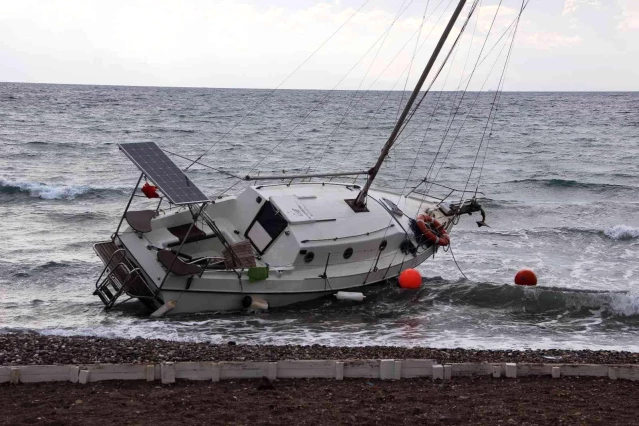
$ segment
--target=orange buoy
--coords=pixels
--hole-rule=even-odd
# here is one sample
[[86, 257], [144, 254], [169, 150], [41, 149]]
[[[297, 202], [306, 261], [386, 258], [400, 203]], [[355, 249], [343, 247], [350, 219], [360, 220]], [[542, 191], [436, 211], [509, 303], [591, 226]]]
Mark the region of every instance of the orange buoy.
[[521, 269], [516, 275], [514, 280], [516, 285], [529, 286], [535, 286], [537, 283], [537, 278], [535, 274], [532, 270], [528, 269]]
[[417, 289], [421, 287], [422, 281], [422, 276], [417, 270], [413, 269], [407, 269], [400, 273], [399, 278], [399, 287], [406, 289]]

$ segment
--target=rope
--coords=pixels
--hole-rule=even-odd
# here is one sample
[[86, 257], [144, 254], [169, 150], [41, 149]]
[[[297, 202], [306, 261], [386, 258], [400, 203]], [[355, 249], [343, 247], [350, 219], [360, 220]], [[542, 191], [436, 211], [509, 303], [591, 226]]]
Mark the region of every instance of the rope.
[[469, 280], [467, 276], [464, 273], [456, 260], [452, 249], [452, 245], [449, 244], [449, 250], [453, 259], [455, 264], [462, 275], [466, 280]]
[[249, 116], [250, 116], [253, 111], [257, 109], [266, 102], [266, 100], [282, 86], [317, 53], [321, 49], [345, 26], [371, 1], [369, 0], [365, 0], [363, 4], [334, 32], [323, 42], [292, 72], [279, 84], [264, 97], [252, 110], [247, 113], [224, 134], [210, 147], [194, 161], [183, 170], [186, 171], [209, 152], [221, 141], [227, 136]]

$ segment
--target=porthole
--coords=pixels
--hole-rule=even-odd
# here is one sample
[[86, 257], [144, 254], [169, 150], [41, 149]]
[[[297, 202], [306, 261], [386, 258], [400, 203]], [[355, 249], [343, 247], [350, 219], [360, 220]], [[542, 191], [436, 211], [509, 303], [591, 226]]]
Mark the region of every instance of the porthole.
[[353, 254], [353, 250], [352, 248], [348, 248], [344, 251], [343, 255], [344, 259], [349, 259]]
[[307, 252], [305, 256], [304, 257], [304, 261], [307, 263], [309, 263], [313, 261], [314, 259], [314, 253], [312, 252]]
[[382, 251], [387, 247], [387, 242], [388, 241], [384, 240], [380, 243], [379, 248], [379, 250]]

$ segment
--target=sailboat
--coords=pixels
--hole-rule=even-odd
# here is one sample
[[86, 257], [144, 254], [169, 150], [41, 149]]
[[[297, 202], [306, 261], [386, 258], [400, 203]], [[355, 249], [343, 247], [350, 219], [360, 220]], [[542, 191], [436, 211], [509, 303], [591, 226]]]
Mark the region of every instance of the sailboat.
[[[118, 148], [139, 168], [140, 174], [115, 231], [109, 240], [94, 245], [95, 251], [104, 264], [94, 292], [110, 310], [122, 296], [141, 301], [155, 317], [168, 314], [274, 308], [336, 294], [347, 298], [369, 286], [394, 279], [407, 269], [414, 268], [450, 244], [450, 232], [461, 216], [484, 211], [476, 196], [456, 203], [415, 193], [406, 195], [374, 187], [375, 180], [398, 136], [414, 113], [416, 100], [467, 0], [459, 0], [431, 56], [395, 124], [375, 164], [368, 170], [289, 175], [284, 183], [281, 175], [247, 175], [244, 179], [255, 183], [234, 195], [224, 195], [210, 200], [155, 142], [121, 143]], [[131, 205], [140, 192], [158, 202], [156, 209], [135, 210]], [[338, 183], [334, 177], [366, 176], [365, 184]], [[172, 207], [171, 213], [161, 214], [160, 206], [166, 203]]]

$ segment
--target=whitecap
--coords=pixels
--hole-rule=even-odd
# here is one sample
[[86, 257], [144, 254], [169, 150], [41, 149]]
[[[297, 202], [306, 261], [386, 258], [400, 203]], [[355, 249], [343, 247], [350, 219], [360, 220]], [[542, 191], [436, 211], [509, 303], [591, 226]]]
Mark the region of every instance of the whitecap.
[[604, 233], [606, 236], [615, 240], [629, 240], [639, 238], [639, 229], [635, 228], [625, 225], [615, 225], [605, 230]]

